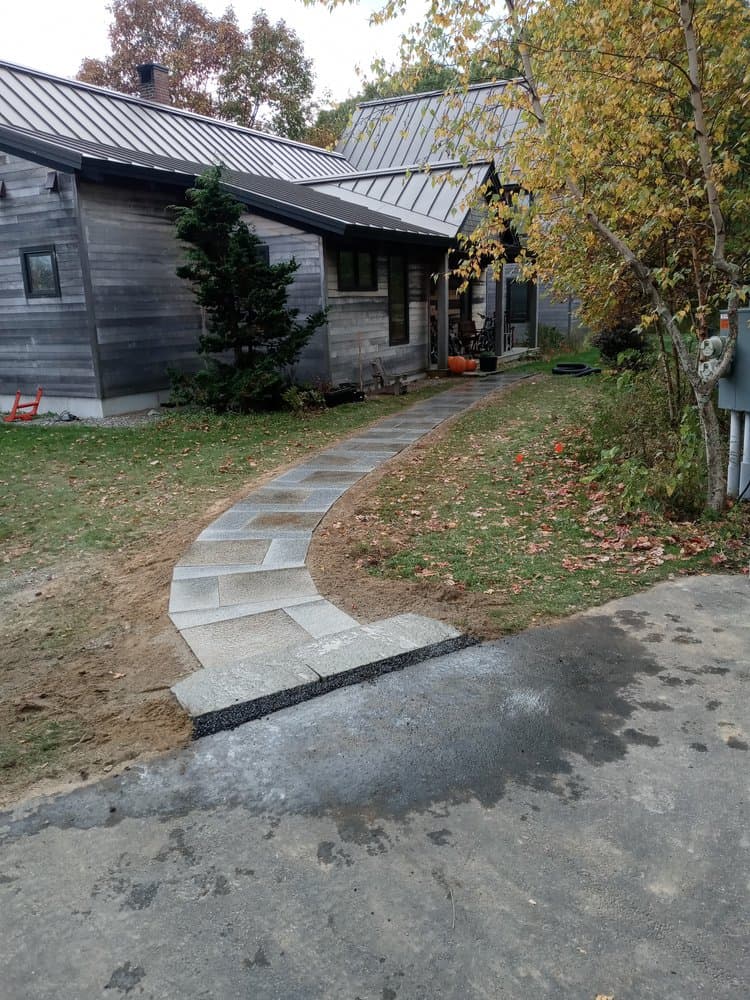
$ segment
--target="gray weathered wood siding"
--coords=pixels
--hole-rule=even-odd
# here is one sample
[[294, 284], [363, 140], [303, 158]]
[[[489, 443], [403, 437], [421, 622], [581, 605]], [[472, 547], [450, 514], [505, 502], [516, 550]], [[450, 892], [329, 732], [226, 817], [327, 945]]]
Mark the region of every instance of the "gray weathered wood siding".
[[[270, 263], [277, 263], [294, 258], [299, 266], [289, 290], [287, 301], [288, 306], [299, 310], [298, 320], [302, 321], [308, 316], [324, 308], [323, 251], [322, 238], [289, 225], [252, 214], [246, 214], [243, 218], [254, 228], [257, 235], [269, 248]], [[293, 376], [295, 381], [328, 381], [330, 377], [328, 357], [328, 328], [324, 325], [317, 330], [302, 353], [298, 362], [294, 367]]]
[[[92, 353], [90, 316], [87, 311], [80, 246], [75, 179], [73, 175], [58, 173], [59, 192], [45, 189], [49, 169], [0, 152], [0, 180], [5, 182], [6, 196], [0, 199], [0, 394], [13, 394], [19, 389], [32, 395], [40, 384], [48, 396], [67, 396], [93, 397], [97, 395], [96, 372]], [[35, 246], [54, 246], [59, 274], [61, 297], [26, 299], [20, 249]]]
[[380, 356], [390, 374], [417, 374], [425, 371], [428, 364], [428, 307], [430, 267], [417, 251], [405, 252], [408, 258], [409, 318], [409, 344], [389, 346], [387, 255], [380, 253], [377, 258], [378, 288], [374, 291], [353, 292], [338, 290], [336, 245], [328, 244], [325, 253], [331, 380], [334, 384], [344, 381], [360, 382], [360, 372], [365, 385], [372, 382], [371, 361]]
[[167, 389], [169, 382], [167, 368], [190, 370], [200, 364], [196, 353], [202, 318], [188, 283], [178, 278], [175, 269], [182, 256], [168, 207], [179, 200], [179, 194], [150, 189], [146, 184], [129, 186], [81, 181], [79, 185], [82, 224], [88, 251], [101, 378], [102, 399]]
[[573, 345], [582, 343], [588, 332], [587, 327], [582, 323], [578, 314], [579, 301], [575, 299], [556, 300], [552, 295], [551, 290], [548, 285], [542, 283], [539, 288], [539, 324], [554, 327]]

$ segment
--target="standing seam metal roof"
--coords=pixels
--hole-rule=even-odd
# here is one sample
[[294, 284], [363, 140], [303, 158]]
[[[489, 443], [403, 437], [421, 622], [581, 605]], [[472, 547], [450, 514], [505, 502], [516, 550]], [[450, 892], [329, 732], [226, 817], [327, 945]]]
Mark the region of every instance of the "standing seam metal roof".
[[0, 62], [0, 124], [66, 139], [96, 143], [207, 164], [223, 162], [231, 169], [292, 180], [351, 172], [351, 166], [342, 155], [143, 100], [79, 82], [63, 79], [5, 62]]
[[345, 177], [303, 182], [305, 187], [313, 186], [316, 190], [346, 198], [366, 206], [395, 214], [402, 218], [424, 226], [437, 228], [445, 234], [454, 236], [461, 227], [469, 209], [468, 200], [488, 178], [491, 172], [491, 163], [468, 165], [455, 164], [427, 171], [414, 169], [396, 169], [389, 171], [378, 171]]
[[472, 86], [465, 91], [440, 91], [364, 103], [359, 105], [352, 121], [338, 145], [338, 150], [359, 171], [369, 171], [383, 167], [395, 167], [449, 160], [494, 160], [497, 164], [504, 148], [510, 142], [519, 120], [519, 111], [505, 107], [500, 100], [507, 86], [508, 80]]

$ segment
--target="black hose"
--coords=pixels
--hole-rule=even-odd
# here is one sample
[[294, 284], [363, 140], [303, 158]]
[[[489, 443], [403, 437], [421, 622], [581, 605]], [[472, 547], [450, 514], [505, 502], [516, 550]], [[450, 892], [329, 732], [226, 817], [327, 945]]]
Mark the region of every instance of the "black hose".
[[582, 377], [600, 373], [602, 369], [592, 367], [587, 364], [583, 363], [562, 362], [555, 365], [552, 370], [552, 375], [565, 375], [575, 377]]

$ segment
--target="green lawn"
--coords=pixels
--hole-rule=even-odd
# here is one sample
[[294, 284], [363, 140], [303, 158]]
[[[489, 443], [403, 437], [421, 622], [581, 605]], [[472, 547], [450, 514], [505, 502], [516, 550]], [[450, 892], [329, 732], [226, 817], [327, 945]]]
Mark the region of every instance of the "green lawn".
[[622, 486], [615, 481], [606, 487], [589, 480], [590, 462], [585, 461], [588, 420], [608, 383], [595, 377], [576, 379], [533, 377], [481, 408], [462, 416], [436, 446], [405, 462], [402, 474], [383, 480], [371, 500], [355, 555], [371, 572], [388, 577], [417, 579], [486, 595], [483, 605], [499, 631], [512, 631], [541, 620], [568, 614], [644, 587], [671, 574], [717, 570], [737, 571], [747, 566], [750, 555], [750, 504], [738, 505], [722, 522], [676, 523], [653, 511], [624, 512], [618, 502]]
[[274, 468], [295, 461], [373, 421], [405, 407], [445, 387], [437, 384], [404, 396], [379, 396], [365, 402], [301, 415], [286, 413], [218, 416], [201, 412], [173, 412], [161, 421], [131, 428], [101, 428], [76, 425], [45, 426], [0, 424], [0, 561], [17, 568], [100, 549], [113, 549], [141, 542], [152, 534], [166, 531], [176, 520], [201, 516], [209, 506], [254, 482]]

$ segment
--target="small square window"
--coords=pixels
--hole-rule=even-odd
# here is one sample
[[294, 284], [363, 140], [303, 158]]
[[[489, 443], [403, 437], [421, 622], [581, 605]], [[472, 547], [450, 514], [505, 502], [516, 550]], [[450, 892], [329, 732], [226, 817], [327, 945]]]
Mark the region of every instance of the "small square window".
[[60, 297], [61, 294], [56, 256], [54, 247], [39, 247], [24, 249], [21, 253], [24, 287], [27, 298]]
[[377, 279], [376, 260], [374, 254], [368, 251], [340, 250], [337, 255], [338, 291], [377, 291]]

